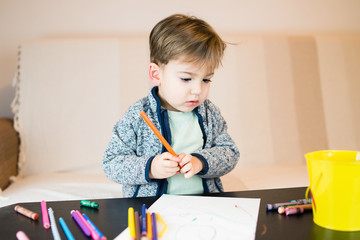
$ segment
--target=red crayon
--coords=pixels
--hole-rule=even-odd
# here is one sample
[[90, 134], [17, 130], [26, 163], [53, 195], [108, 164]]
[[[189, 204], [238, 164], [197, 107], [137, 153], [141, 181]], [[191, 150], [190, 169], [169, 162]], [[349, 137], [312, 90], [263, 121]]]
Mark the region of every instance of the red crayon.
[[39, 218], [39, 214], [36, 213], [32, 211], [18, 205], [17, 204], [14, 208], [15, 211], [25, 216], [34, 220], [37, 220]]

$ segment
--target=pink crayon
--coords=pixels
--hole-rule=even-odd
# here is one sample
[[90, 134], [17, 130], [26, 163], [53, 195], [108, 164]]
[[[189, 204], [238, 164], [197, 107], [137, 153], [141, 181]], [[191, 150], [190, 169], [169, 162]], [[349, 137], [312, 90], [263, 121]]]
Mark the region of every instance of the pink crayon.
[[46, 203], [43, 199], [41, 202], [41, 204], [42, 218], [43, 222], [43, 226], [45, 229], [49, 229], [50, 227], [50, 223], [49, 219], [48, 212], [47, 208]]
[[22, 231], [18, 231], [16, 234], [17, 239], [20, 240], [29, 240], [29, 239], [26, 234]]

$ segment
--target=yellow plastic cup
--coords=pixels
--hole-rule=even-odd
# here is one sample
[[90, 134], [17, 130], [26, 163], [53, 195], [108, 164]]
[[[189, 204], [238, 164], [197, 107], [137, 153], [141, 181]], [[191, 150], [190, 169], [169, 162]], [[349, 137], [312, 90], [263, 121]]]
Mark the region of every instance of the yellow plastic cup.
[[305, 154], [308, 169], [310, 184], [309, 188], [311, 192], [313, 212], [313, 220], [315, 224], [328, 229], [342, 231], [360, 231], [360, 152], [354, 151], [318, 151]]

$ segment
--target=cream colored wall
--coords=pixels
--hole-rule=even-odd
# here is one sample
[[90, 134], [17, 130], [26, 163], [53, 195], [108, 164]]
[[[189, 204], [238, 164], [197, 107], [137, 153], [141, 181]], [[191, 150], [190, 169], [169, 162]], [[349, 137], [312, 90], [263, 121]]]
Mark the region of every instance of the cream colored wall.
[[0, 117], [12, 117], [10, 104], [14, 96], [14, 90], [11, 86], [12, 79], [16, 69], [17, 47], [21, 41], [42, 37], [55, 36], [96, 36], [129, 34], [142, 35], [147, 35], [156, 22], [168, 15], [177, 12], [193, 14], [207, 20], [220, 34], [231, 33], [258, 34], [304, 34], [353, 33], [360, 33], [360, 1], [354, 0], [329, 0], [315, 1], [275, 0], [271, 1], [267, 0], [254, 1], [248, 0], [228, 0], [218, 1], [200, 0], [196, 1], [190, 0], [173, 1], [159, 0], [148, 1], [118, 0], [92, 1], [86, 0], [71, 0], [57, 1], [35, 0], [24, 1], [0, 0]]

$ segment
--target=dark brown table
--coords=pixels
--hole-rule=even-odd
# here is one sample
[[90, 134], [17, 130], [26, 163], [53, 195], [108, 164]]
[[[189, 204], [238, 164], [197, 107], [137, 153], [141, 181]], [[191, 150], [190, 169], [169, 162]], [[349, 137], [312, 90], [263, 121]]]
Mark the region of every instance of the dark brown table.
[[[307, 212], [301, 215], [291, 216], [280, 215], [275, 212], [266, 212], [266, 204], [271, 203], [284, 202], [295, 199], [303, 199], [306, 187], [298, 188], [272, 189], [265, 190], [247, 191], [229, 192], [214, 194], [208, 194], [207, 196], [237, 197], [248, 198], [261, 198], [257, 228], [256, 233], [256, 239], [272, 239], [276, 240], [285, 239], [300, 240], [313, 239], [339, 239], [343, 240], [350, 239], [360, 239], [360, 232], [345, 232], [333, 231], [322, 228], [314, 224], [312, 220], [313, 216], [311, 212]], [[53, 208], [61, 238], [66, 239], [57, 218], [62, 217], [65, 221], [76, 239], [88, 239], [83, 234], [70, 215], [70, 210], [79, 210], [88, 216], [108, 239], [113, 239], [127, 227], [127, 218], [128, 208], [132, 207], [137, 211], [141, 212], [141, 207], [143, 203], [149, 206], [158, 199], [155, 197], [147, 197], [143, 198], [124, 198], [93, 200], [99, 203], [99, 208], [95, 209], [84, 207], [80, 207], [79, 201], [52, 201], [47, 202], [47, 207]], [[42, 227], [41, 209], [39, 201], [31, 203], [18, 203], [22, 206], [40, 214], [39, 220], [34, 221], [15, 212], [13, 207], [17, 204], [0, 208], [0, 239], [16, 239], [16, 232], [20, 230], [24, 231], [30, 239], [54, 239], [50, 229], [46, 230]]]

